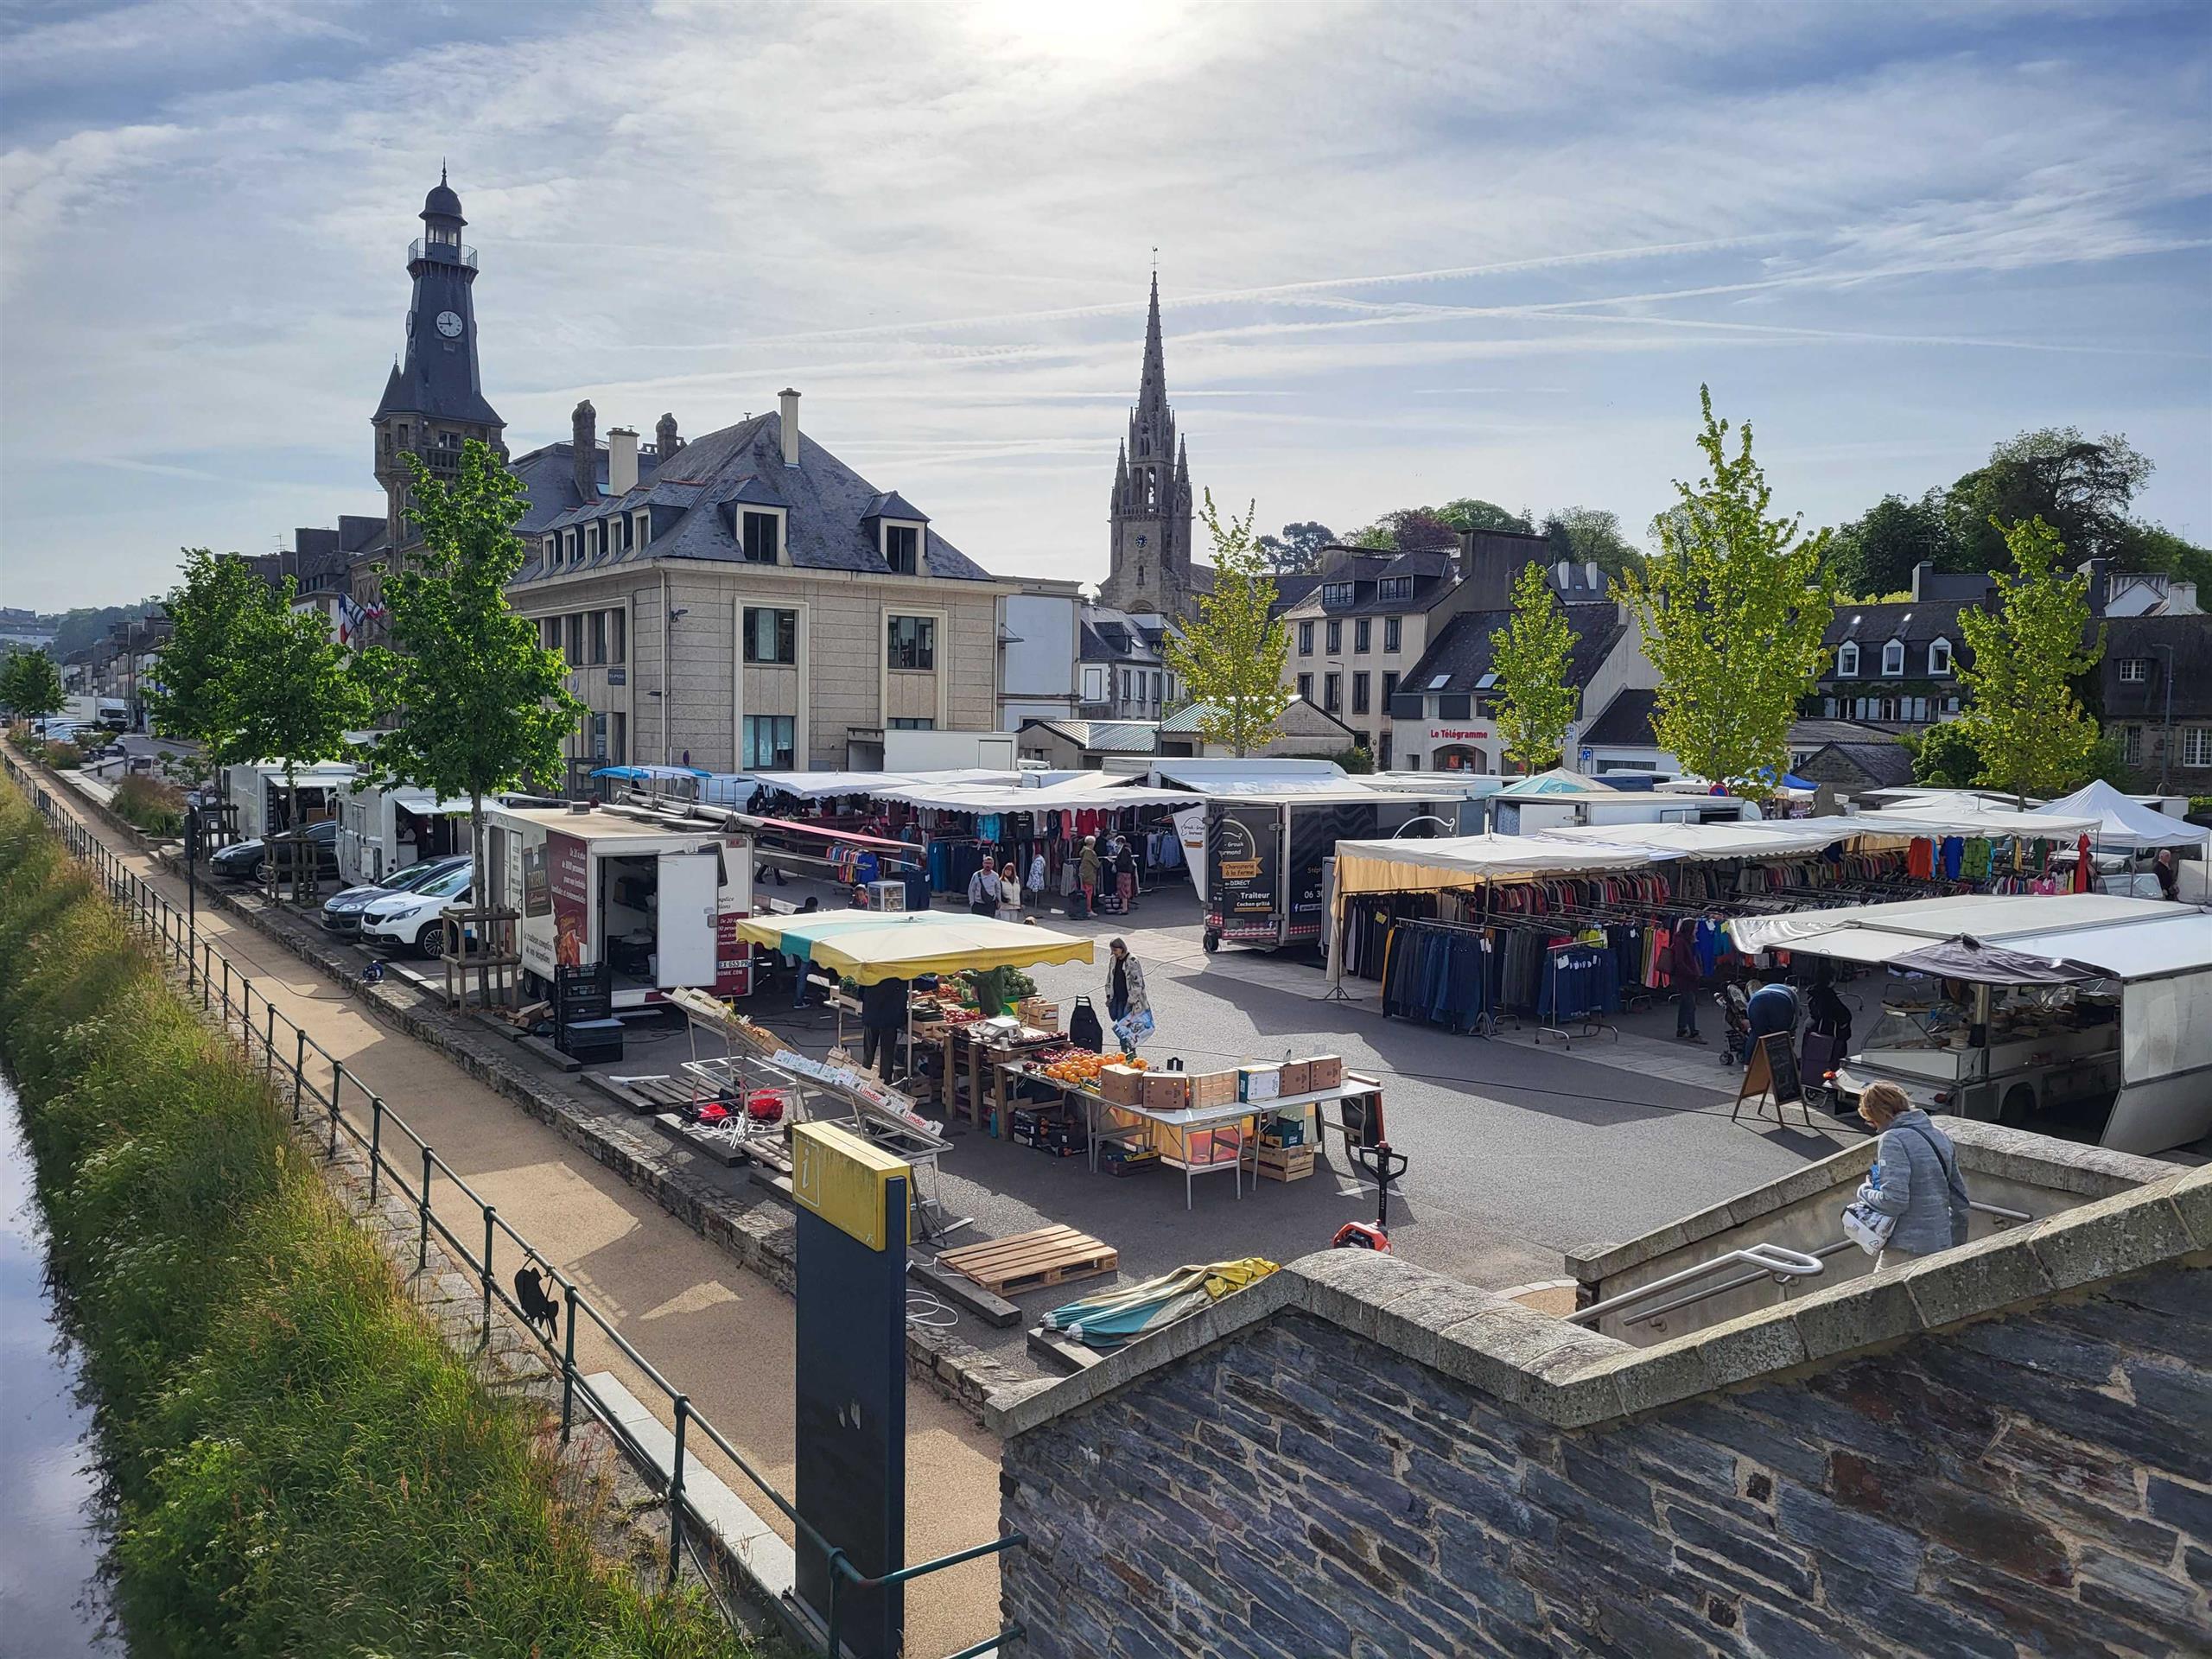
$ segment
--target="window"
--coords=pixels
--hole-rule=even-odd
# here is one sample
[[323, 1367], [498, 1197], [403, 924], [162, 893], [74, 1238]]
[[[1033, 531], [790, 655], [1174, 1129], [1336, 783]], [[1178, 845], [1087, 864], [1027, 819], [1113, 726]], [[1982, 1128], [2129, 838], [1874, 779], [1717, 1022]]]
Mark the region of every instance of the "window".
[[610, 764], [623, 765], [629, 763], [626, 750], [626, 714], [618, 711], [610, 715], [611, 725], [608, 760]]
[[1311, 672], [1298, 674], [1296, 680], [1298, 697], [1301, 700], [1309, 703], [1313, 701], [1313, 677]]
[[2149, 658], [2126, 658], [2119, 662], [2119, 679], [2124, 683], [2143, 683], [2147, 681], [2150, 662]]
[[1859, 648], [1855, 643], [1847, 641], [1838, 648], [1835, 672], [1839, 677], [1854, 677], [1859, 673]]
[[541, 620], [541, 642], [543, 648], [551, 651], [560, 651], [562, 644], [562, 620], [556, 615]]
[[1413, 595], [1413, 578], [1406, 576], [1382, 578], [1378, 584], [1378, 600], [1384, 603], [1406, 603], [1411, 601]]
[[1348, 607], [1354, 602], [1354, 584], [1351, 582], [1328, 582], [1322, 585], [1322, 603], [1325, 608]]
[[1881, 673], [1886, 677], [1903, 674], [1904, 663], [1904, 647], [1902, 641], [1892, 639], [1883, 646]]
[[1378, 754], [1376, 762], [1378, 769], [1386, 771], [1390, 768], [1392, 760], [1393, 734], [1386, 729], [1380, 736]]
[[936, 729], [933, 717], [893, 717], [887, 721], [887, 728], [893, 730], [927, 731]]
[[1325, 638], [1325, 648], [1328, 654], [1333, 656], [1340, 653], [1342, 649], [1342, 622], [1338, 620], [1332, 619], [1326, 623]]
[[743, 611], [743, 658], [747, 664], [795, 665], [798, 612], [787, 609], [747, 607]]
[[1314, 623], [1309, 620], [1300, 622], [1298, 631], [1299, 653], [1303, 656], [1312, 656], [1314, 647]]
[[894, 616], [888, 618], [888, 666], [898, 670], [934, 671], [935, 619], [927, 617]]
[[1384, 619], [1382, 650], [1387, 653], [1400, 652], [1402, 640], [1402, 619], [1396, 616], [1390, 616]]
[[2192, 768], [2212, 767], [2212, 727], [2191, 727], [2183, 731], [2183, 766]]
[[1334, 672], [1325, 674], [1323, 681], [1323, 708], [1332, 715], [1341, 709], [1341, 675]]
[[543, 561], [549, 568], [556, 563], [558, 558], [558, 537], [549, 534], [542, 538], [541, 550]]
[[1365, 671], [1355, 671], [1352, 676], [1352, 712], [1357, 715], [1368, 713], [1370, 706], [1370, 674]]
[[919, 531], [912, 525], [887, 525], [884, 531], [886, 560], [891, 570], [896, 573], [912, 575], [918, 574]]
[[633, 546], [644, 546], [651, 541], [650, 518], [650, 510], [639, 511], [633, 517]]
[[1356, 620], [1354, 626], [1354, 651], [1356, 654], [1365, 654], [1371, 650], [1371, 619], [1362, 618]]
[[1944, 677], [1952, 673], [1952, 648], [1948, 639], [1939, 639], [1929, 645], [1928, 654], [1928, 671], [1931, 677]]
[[743, 721], [743, 767], [777, 770], [791, 768], [795, 762], [795, 717], [787, 715], [747, 715]]
[[626, 613], [617, 607], [607, 612], [608, 652], [607, 660], [611, 664], [620, 664], [626, 661]]
[[1120, 671], [1120, 692], [1122, 700], [1126, 702], [1134, 700], [1133, 678], [1132, 671], [1125, 668]]
[[1391, 671], [1382, 673], [1381, 700], [1386, 711], [1389, 710], [1396, 694], [1400, 678], [1398, 671]]
[[563, 544], [569, 563], [573, 565], [581, 562], [581, 551], [578, 533], [574, 529], [563, 532]]
[[778, 563], [779, 524], [777, 515], [768, 512], [745, 512], [741, 517], [742, 550], [746, 562], [766, 564]]
[[604, 610], [589, 613], [589, 663], [594, 665], [603, 665], [607, 661], [607, 613]]
[[1103, 702], [1105, 697], [1105, 671], [1096, 666], [1086, 665], [1084, 670], [1083, 700], [1087, 702]]
[[574, 667], [581, 664], [583, 660], [583, 615], [580, 613], [569, 614], [565, 619], [565, 658], [569, 666]]
[[592, 758], [602, 766], [609, 761], [609, 716], [604, 713], [594, 713], [588, 717], [589, 752]]
[[2123, 757], [2126, 763], [2131, 766], [2139, 764], [2142, 755], [2142, 741], [2143, 729], [2139, 726], [2128, 726], [2123, 733]]

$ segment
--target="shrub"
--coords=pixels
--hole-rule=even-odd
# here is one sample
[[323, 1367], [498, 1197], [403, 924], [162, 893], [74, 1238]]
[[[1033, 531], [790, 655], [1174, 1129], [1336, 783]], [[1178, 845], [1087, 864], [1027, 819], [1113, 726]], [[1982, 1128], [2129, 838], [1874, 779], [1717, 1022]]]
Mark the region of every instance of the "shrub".
[[114, 1516], [114, 1604], [134, 1650], [177, 1655], [643, 1654], [680, 1659], [741, 1652], [739, 1641], [690, 1594], [655, 1594], [596, 1553], [584, 1524], [564, 1504], [539, 1407], [491, 1393], [437, 1341], [372, 1243], [340, 1210], [288, 1132], [279, 1103], [227, 1038], [207, 1029], [15, 789], [0, 782], [0, 1052], [16, 1079], [56, 1275], [84, 1350]]
[[125, 778], [115, 791], [111, 804], [114, 810], [127, 821], [153, 835], [181, 836], [187, 802], [181, 791], [169, 784], [143, 775], [133, 774]]
[[41, 755], [48, 765], [57, 770], [76, 769], [82, 766], [86, 758], [86, 752], [74, 742], [64, 741], [40, 745]]

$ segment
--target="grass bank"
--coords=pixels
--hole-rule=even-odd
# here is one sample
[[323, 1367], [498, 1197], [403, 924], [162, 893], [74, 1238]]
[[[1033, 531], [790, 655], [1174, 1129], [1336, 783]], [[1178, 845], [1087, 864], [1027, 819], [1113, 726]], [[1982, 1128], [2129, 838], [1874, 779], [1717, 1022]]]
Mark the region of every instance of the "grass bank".
[[346, 1217], [288, 1133], [279, 1104], [227, 1040], [203, 1027], [16, 789], [0, 780], [0, 1056], [16, 1081], [58, 1272], [96, 1394], [100, 1448], [116, 1499], [115, 1605], [136, 1653], [188, 1656], [726, 1656], [743, 1649], [696, 1599], [652, 1594], [595, 1551], [586, 1527], [566, 1510], [538, 1408], [492, 1395], [435, 1340], [372, 1244]]

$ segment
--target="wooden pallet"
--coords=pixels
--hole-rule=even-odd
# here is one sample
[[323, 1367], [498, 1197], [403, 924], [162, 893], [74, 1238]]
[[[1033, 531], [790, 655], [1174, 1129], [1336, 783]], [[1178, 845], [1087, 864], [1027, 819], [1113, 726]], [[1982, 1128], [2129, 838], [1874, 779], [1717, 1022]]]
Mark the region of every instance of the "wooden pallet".
[[1001, 1297], [1117, 1271], [1119, 1252], [1093, 1237], [1065, 1226], [1052, 1226], [944, 1252], [938, 1258], [939, 1266], [957, 1272]]

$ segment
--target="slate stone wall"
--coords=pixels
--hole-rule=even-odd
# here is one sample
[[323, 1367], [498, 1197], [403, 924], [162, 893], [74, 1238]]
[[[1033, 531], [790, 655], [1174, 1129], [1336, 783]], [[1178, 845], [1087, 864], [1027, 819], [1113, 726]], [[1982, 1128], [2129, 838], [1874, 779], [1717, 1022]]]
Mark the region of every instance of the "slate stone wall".
[[1004, 1557], [1004, 1596], [1037, 1659], [1436, 1655], [1768, 1656], [1815, 1659], [1878, 1653], [1980, 1659], [2212, 1650], [2212, 1276], [2172, 1265], [2005, 1317], [1911, 1338], [1891, 1349], [1579, 1427], [1564, 1427], [1293, 1305], [1007, 1440], [1002, 1514], [1032, 1541]]

